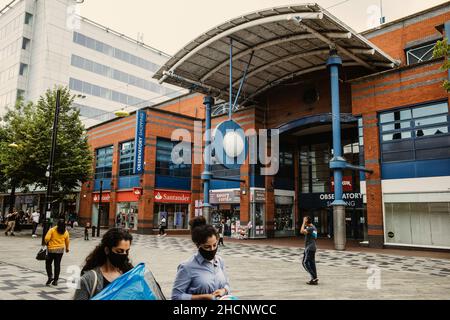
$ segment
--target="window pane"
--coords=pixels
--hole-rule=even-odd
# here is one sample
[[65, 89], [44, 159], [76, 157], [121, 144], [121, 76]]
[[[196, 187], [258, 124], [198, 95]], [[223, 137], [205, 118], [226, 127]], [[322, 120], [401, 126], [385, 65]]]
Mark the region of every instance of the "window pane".
[[413, 117], [416, 118], [424, 117], [429, 116], [440, 114], [448, 113], [448, 107], [446, 103], [442, 103], [442, 104], [435, 105], [419, 108], [417, 108], [413, 109]]
[[402, 111], [397, 111], [389, 113], [383, 114], [380, 117], [380, 122], [382, 123], [395, 122], [393, 121], [406, 120], [411, 119], [411, 110], [400, 110]]
[[412, 135], [410, 131], [406, 132], [401, 132], [389, 134], [383, 135], [383, 141], [390, 141], [397, 140], [408, 139], [412, 137]]
[[416, 136], [418, 137], [431, 136], [436, 135], [440, 135], [448, 133], [448, 127], [436, 127], [438, 128], [425, 129], [421, 129], [416, 131]]
[[384, 132], [388, 131], [392, 131], [400, 129], [410, 128], [411, 127], [411, 123], [410, 121], [406, 121], [406, 122], [395, 123], [387, 125], [383, 125], [382, 127], [382, 131]]

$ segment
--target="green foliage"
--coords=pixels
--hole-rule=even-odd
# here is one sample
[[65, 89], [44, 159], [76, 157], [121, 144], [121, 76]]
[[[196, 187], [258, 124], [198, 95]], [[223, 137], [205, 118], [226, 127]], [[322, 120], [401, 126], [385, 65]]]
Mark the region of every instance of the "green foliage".
[[[7, 112], [4, 118], [4, 124], [0, 126], [0, 133], [3, 132], [4, 138], [0, 140], [0, 170], [6, 179], [14, 179], [18, 188], [26, 188], [32, 185], [45, 188], [47, 184], [46, 172], [50, 157], [54, 115], [55, 115], [57, 90], [61, 89], [61, 99], [54, 170], [53, 171], [53, 189], [66, 193], [77, 187], [79, 183], [88, 181], [92, 173], [92, 157], [87, 140], [86, 130], [79, 117], [79, 111], [72, 107], [74, 97], [67, 88], [57, 88], [47, 91], [36, 104], [30, 103], [26, 104], [22, 101], [18, 101], [15, 107]], [[13, 149], [9, 146], [13, 142], [19, 146]]]
[[[450, 46], [447, 38], [446, 38], [441, 41], [438, 41], [435, 47], [433, 55], [434, 58], [440, 58], [444, 57], [446, 58], [444, 64], [441, 69], [445, 71], [450, 70], [450, 60], [448, 59], [450, 56]], [[450, 82], [446, 80], [443, 85], [444, 88], [449, 92], [450, 92]]]

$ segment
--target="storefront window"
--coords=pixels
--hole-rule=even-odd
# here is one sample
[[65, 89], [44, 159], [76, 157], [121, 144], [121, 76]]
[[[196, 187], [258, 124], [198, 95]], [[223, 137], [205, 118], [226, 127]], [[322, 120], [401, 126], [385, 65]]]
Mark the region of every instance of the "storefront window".
[[174, 204], [158, 203], [155, 204], [154, 217], [154, 228], [158, 227], [163, 215], [166, 219], [167, 223], [167, 229], [188, 229], [189, 217], [189, 204]]
[[295, 230], [294, 213], [294, 198], [291, 196], [276, 196], [275, 199], [275, 234], [278, 236], [289, 236], [294, 235]]
[[121, 228], [128, 230], [138, 230], [138, 202], [124, 202], [122, 203], [118, 203], [117, 208], [117, 212], [116, 219], [115, 223], [116, 227]]

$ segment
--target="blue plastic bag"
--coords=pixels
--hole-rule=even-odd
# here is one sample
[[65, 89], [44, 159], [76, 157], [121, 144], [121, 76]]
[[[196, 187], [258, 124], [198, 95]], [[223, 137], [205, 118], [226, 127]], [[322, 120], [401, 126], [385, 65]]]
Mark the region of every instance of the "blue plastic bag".
[[152, 273], [146, 267], [144, 263], [141, 263], [131, 270], [118, 278], [102, 291], [90, 300], [166, 300], [161, 290]]

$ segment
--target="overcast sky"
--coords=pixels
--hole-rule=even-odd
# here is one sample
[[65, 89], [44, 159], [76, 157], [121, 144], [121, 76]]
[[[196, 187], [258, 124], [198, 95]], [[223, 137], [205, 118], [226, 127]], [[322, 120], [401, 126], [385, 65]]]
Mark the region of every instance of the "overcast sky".
[[[139, 33], [144, 33], [144, 43], [173, 55], [186, 44], [204, 32], [228, 20], [247, 13], [271, 7], [313, 2], [314, 1], [290, 0], [86, 0], [80, 7], [81, 15], [136, 39]], [[377, 12], [380, 4], [380, 0], [320, 0], [316, 2], [329, 11], [358, 32], [370, 29], [379, 19]], [[383, 0], [383, 12], [388, 22], [414, 13], [448, 1], [440, 0]], [[1, 8], [12, 0], [0, 0]]]

